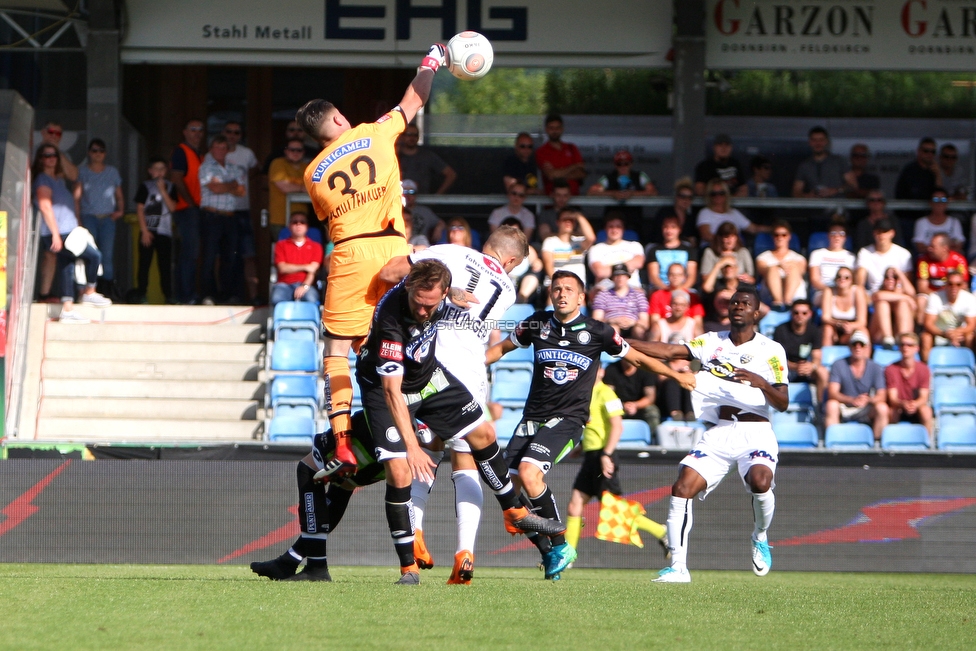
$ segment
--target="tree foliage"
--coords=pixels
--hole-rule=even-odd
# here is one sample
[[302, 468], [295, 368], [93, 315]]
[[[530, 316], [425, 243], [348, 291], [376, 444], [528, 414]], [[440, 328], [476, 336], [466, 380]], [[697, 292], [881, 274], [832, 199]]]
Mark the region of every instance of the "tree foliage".
[[707, 113], [716, 115], [867, 117], [971, 118], [976, 108], [976, 88], [955, 86], [953, 82], [970, 82], [976, 78], [973, 74], [933, 72], [859, 71], [753, 71], [721, 73], [731, 87], [723, 93], [711, 84], [707, 92]]
[[[747, 70], [706, 72], [706, 112], [712, 115], [855, 117], [910, 117], [971, 119], [976, 112], [976, 74], [932, 72]], [[525, 69], [498, 68], [484, 78], [473, 82], [458, 81], [449, 75], [437, 75], [432, 112], [444, 114], [479, 115], [543, 115], [550, 112], [580, 115], [666, 115], [670, 113], [668, 98], [673, 89], [672, 70], [620, 69]]]
[[625, 115], [657, 115], [669, 113], [668, 98], [672, 75], [670, 70], [624, 69], [609, 69], [576, 69], [550, 70], [546, 77], [546, 101], [550, 112], [570, 114]]
[[435, 92], [431, 108], [433, 113], [479, 115], [521, 115], [544, 114], [546, 110], [544, 91], [545, 83], [545, 70], [502, 68], [493, 71], [483, 78], [472, 81], [461, 81], [448, 74], [438, 75], [435, 79]]

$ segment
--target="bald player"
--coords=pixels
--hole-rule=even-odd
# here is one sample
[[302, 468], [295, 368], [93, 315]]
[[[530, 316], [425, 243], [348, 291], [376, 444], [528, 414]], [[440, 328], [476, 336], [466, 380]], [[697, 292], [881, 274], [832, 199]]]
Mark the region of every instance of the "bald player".
[[441, 43], [430, 47], [399, 104], [375, 122], [352, 126], [346, 117], [331, 103], [322, 99], [311, 100], [297, 112], [296, 119], [303, 130], [319, 142], [323, 149], [305, 170], [304, 181], [316, 214], [325, 225], [335, 247], [331, 257], [322, 316], [325, 334], [325, 398], [327, 413], [337, 441], [336, 459], [343, 464], [336, 474], [341, 477], [355, 473], [356, 459], [350, 447], [352, 386], [348, 358], [351, 347], [358, 351], [368, 333], [373, 312], [379, 300], [392, 285], [379, 279], [377, 273], [390, 258], [409, 254], [411, 250], [406, 240], [401, 200], [400, 172], [395, 149], [396, 139], [428, 100], [434, 75], [439, 67], [446, 63], [446, 50]]

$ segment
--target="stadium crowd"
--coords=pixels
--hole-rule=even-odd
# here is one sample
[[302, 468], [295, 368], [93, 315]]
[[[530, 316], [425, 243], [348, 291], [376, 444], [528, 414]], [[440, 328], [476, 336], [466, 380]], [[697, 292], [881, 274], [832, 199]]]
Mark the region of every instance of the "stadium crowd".
[[[673, 186], [673, 203], [647, 216], [627, 199], [660, 194], [660, 190], [625, 149], [615, 153], [612, 169], [584, 188], [589, 171], [577, 146], [564, 140], [562, 117], [553, 114], [544, 119], [545, 142], [538, 145], [529, 133], [519, 133], [497, 176], [507, 202], [489, 212], [484, 233], [460, 216], [446, 219], [417, 201], [418, 195], [448, 193], [458, 173], [435, 152], [419, 143], [419, 128], [410, 123], [397, 142], [408, 241], [417, 251], [433, 243], [456, 242], [480, 249], [481, 240], [504, 224], [520, 227], [531, 242], [530, 256], [511, 273], [520, 302], [546, 308], [552, 273], [569, 270], [585, 281], [588, 310], [627, 337], [673, 344], [728, 325], [728, 300], [741, 283], [759, 285], [765, 328], [787, 347], [791, 379], [813, 382], [824, 400], [825, 424], [858, 418], [873, 424], [877, 436], [887, 420], [914, 419], [932, 431], [932, 416], [907, 405], [928, 390], [927, 358], [934, 346], [973, 347], [976, 324], [976, 298], [971, 291], [976, 262], [975, 220], [952, 209], [952, 201], [971, 197], [971, 180], [959, 164], [957, 146], [924, 137], [898, 178], [894, 198], [929, 200], [928, 212], [888, 212], [878, 176], [868, 171], [869, 147], [855, 143], [846, 158], [831, 152], [827, 130], [814, 126], [808, 133], [810, 156], [796, 168], [790, 194], [794, 197], [845, 197], [865, 200], [864, 209], [831, 215], [828, 227], [801, 240], [773, 208], [737, 210], [736, 197], [777, 197], [770, 158], [759, 155], [742, 165], [727, 134], [714, 136], [711, 153]], [[167, 302], [185, 304], [260, 302], [251, 207], [254, 185], [267, 183], [267, 227], [275, 248], [271, 302], [298, 300], [318, 302], [324, 293], [332, 247], [309, 206], [295, 205], [286, 215], [286, 194], [305, 190], [304, 169], [319, 149], [294, 120], [286, 127], [284, 148], [261, 163], [243, 142], [242, 124], [230, 120], [207, 144], [203, 120], [189, 120], [171, 156], [151, 158], [144, 183], [132, 191], [140, 228], [138, 286], [124, 299], [144, 302], [153, 255]], [[121, 299], [113, 281], [115, 226], [125, 206], [121, 177], [105, 159], [105, 144], [96, 137], [89, 144], [86, 160], [76, 166], [58, 146], [62, 129], [54, 122], [45, 125], [33, 166], [34, 197], [44, 238], [39, 289], [42, 300], [60, 294], [64, 322], [85, 322], [72, 308], [74, 300], [104, 306]], [[890, 373], [875, 370], [869, 409], [819, 352], [829, 346], [851, 346], [851, 370], [857, 380], [861, 345], [869, 351], [911, 347], [917, 344], [910, 400], [891, 386]], [[650, 383], [650, 403], [635, 411], [656, 427], [661, 416], [687, 420], [689, 397], [674, 382]], [[600, 215], [588, 214], [572, 201], [582, 193], [608, 196], [619, 202]], [[77, 295], [64, 269], [80, 258], [91, 271]], [[544, 195], [552, 201], [537, 212], [524, 204], [527, 195]], [[90, 233], [82, 246], [68, 236], [81, 225]]]

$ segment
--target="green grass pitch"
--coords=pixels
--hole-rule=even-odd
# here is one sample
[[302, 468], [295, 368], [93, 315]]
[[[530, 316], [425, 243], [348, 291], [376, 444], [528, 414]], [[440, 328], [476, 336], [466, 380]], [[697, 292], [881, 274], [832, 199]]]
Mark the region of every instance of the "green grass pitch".
[[693, 571], [692, 585], [653, 585], [654, 572], [573, 569], [557, 582], [544, 582], [539, 570], [478, 568], [472, 586], [447, 586], [448, 567], [423, 572], [421, 586], [394, 586], [395, 568], [333, 567], [333, 583], [282, 583], [260, 579], [241, 566], [46, 565], [0, 564], [0, 649], [230, 650], [340, 650], [540, 649], [557, 651], [663, 649], [971, 649], [976, 639], [976, 577], [969, 575], [895, 574], [777, 573], [759, 579], [750, 573]]

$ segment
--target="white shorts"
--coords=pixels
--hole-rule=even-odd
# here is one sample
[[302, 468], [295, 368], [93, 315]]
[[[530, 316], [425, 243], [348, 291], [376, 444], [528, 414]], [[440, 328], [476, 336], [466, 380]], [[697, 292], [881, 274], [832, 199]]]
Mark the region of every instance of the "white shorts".
[[[457, 365], [453, 359], [451, 365], [444, 364], [448, 369], [465, 387], [480, 404], [484, 413], [487, 414], [488, 385], [486, 368], [482, 365], [478, 368], [474, 365]], [[471, 449], [467, 441], [462, 438], [456, 438], [449, 441], [448, 445], [453, 451], [461, 453], [470, 453]]]
[[[775, 474], [778, 458], [778, 444], [771, 424], [767, 422], [721, 420], [713, 427], [705, 431], [700, 441], [680, 463], [699, 473], [707, 481], [707, 488], [699, 497], [703, 500], [724, 479], [733, 463], [737, 464], [740, 477], [745, 485], [745, 476], [754, 465], [768, 466]], [[776, 485], [773, 481], [771, 489]]]

